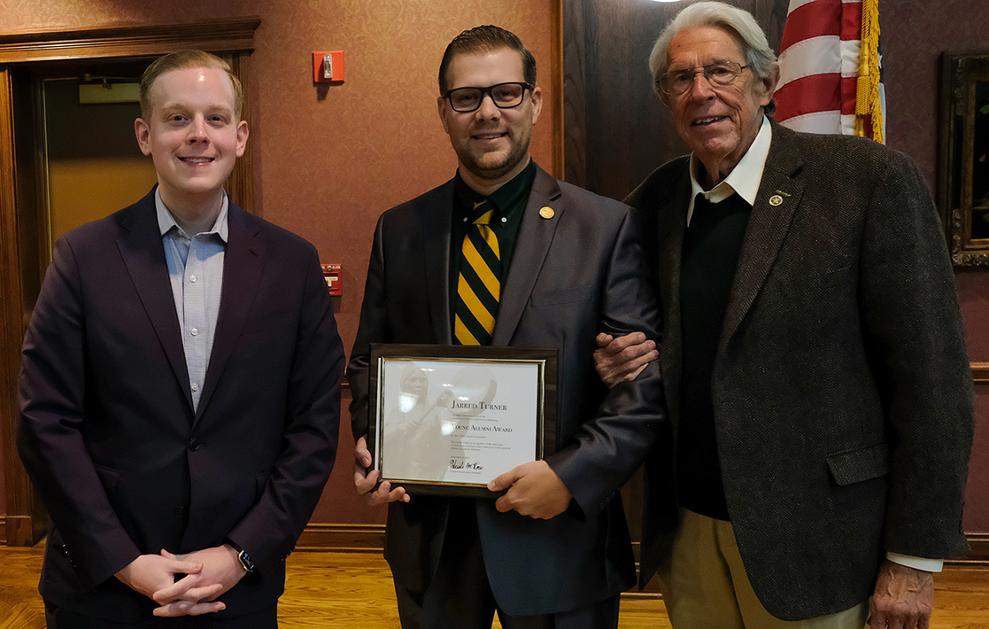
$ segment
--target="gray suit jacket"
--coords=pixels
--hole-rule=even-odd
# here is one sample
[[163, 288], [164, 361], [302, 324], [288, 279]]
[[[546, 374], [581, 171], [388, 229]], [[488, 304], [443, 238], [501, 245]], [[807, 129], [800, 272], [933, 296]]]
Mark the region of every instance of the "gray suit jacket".
[[[558, 347], [559, 353], [557, 452], [547, 460], [575, 496], [570, 509], [549, 521], [534, 520], [514, 513], [498, 513], [490, 500], [476, 500], [477, 521], [488, 575], [498, 604], [510, 614], [527, 615], [571, 610], [616, 594], [634, 584], [634, 568], [628, 533], [618, 490], [638, 466], [665, 423], [658, 364], [635, 381], [607, 390], [593, 371], [594, 335], [601, 329], [619, 333], [640, 329], [653, 337], [658, 315], [657, 304], [637, 239], [640, 232], [628, 207], [556, 180], [540, 169], [532, 186], [503, 293], [493, 337], [493, 345]], [[450, 239], [454, 189], [452, 181], [381, 215], [375, 232], [359, 328], [348, 370], [353, 392], [352, 414], [355, 437], [367, 434], [368, 350], [371, 342], [451, 343], [449, 280]], [[420, 592], [435, 572], [447, 523], [448, 499], [416, 495], [410, 503], [390, 506], [386, 555], [397, 581]], [[556, 215], [548, 221], [537, 213], [542, 206], [552, 206]]]
[[[722, 330], [711, 386], [724, 488], [741, 555], [756, 593], [770, 612], [785, 619], [806, 618], [845, 609], [865, 600], [871, 593], [879, 562], [886, 551], [936, 558], [959, 554], [968, 547], [961, 532], [962, 498], [972, 434], [972, 390], [953, 278], [942, 231], [931, 197], [914, 164], [904, 155], [863, 139], [799, 134], [774, 124], [770, 154], [747, 229]], [[652, 259], [657, 266], [665, 325], [661, 360], [673, 429], [680, 422], [679, 401], [682, 362], [679, 301], [681, 252], [690, 187], [686, 156], [658, 168], [630, 195], [629, 202], [642, 210]], [[673, 529], [658, 497], [648, 499], [642, 577], [646, 580], [665, 556]], [[776, 194], [783, 202], [775, 206], [768, 201]]]

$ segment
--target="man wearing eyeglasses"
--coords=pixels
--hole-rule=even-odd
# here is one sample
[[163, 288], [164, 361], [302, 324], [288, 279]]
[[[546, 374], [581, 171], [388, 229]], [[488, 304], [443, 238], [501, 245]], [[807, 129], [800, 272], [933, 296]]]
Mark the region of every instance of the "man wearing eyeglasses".
[[[481, 26], [462, 33], [449, 44], [440, 65], [438, 111], [459, 162], [455, 178], [381, 216], [375, 232], [359, 328], [348, 371], [353, 393], [352, 421], [357, 441], [355, 485], [371, 504], [390, 503], [385, 554], [393, 573], [402, 625], [407, 628], [488, 629], [496, 612], [504, 629], [617, 627], [619, 593], [634, 584], [634, 564], [619, 491], [665, 426], [658, 364], [651, 366], [636, 380], [608, 390], [593, 370], [594, 337], [600, 326], [619, 334], [642, 329], [652, 337], [659, 314], [636, 237], [639, 232], [628, 207], [556, 180], [531, 161], [529, 140], [543, 104], [533, 57], [514, 34], [494, 26]], [[374, 342], [550, 347], [559, 349], [555, 454], [507, 471], [488, 484], [498, 500], [412, 496], [385, 481], [375, 489], [379, 472], [364, 473], [372, 461], [366, 447], [369, 345]]]
[[[920, 174], [908, 158], [863, 138], [798, 134], [769, 121], [779, 68], [765, 36], [749, 13], [722, 3], [701, 1], [684, 9], [659, 36], [649, 61], [657, 89], [690, 153], [657, 169], [628, 198], [643, 214], [658, 273], [664, 323], [661, 362], [676, 444], [677, 497], [681, 510], [678, 528], [646, 523], [641, 580], [647, 580], [658, 567], [668, 611], [676, 628], [863, 628], [926, 627], [932, 607], [933, 575], [945, 558], [966, 550], [961, 528], [962, 498], [972, 434], [972, 391], [953, 279], [937, 214]], [[602, 334], [598, 358], [602, 374], [612, 382], [650, 358], [655, 348]], [[642, 355], [639, 361], [615, 357], [623, 350]], [[647, 511], [661, 504], [653, 495], [646, 500]]]

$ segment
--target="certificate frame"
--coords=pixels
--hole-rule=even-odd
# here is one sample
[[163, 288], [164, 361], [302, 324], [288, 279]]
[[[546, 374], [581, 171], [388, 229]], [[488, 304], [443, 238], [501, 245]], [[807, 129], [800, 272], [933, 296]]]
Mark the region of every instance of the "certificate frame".
[[[444, 479], [425, 472], [418, 477], [408, 472], [408, 465], [398, 464], [398, 457], [392, 457], [394, 474], [389, 471], [389, 452], [385, 445], [392, 422], [388, 417], [397, 413], [387, 402], [385, 391], [394, 390], [397, 372], [406, 372], [424, 364], [441, 365], [467, 374], [498, 369], [521, 367], [525, 378], [535, 377], [535, 408], [533, 412], [534, 429], [531, 460], [541, 460], [556, 450], [558, 351], [554, 348], [506, 347], [500, 346], [459, 346], [412, 344], [372, 344], [369, 369], [369, 415], [368, 446], [372, 456], [372, 463], [367, 472], [376, 469], [381, 471], [379, 482], [387, 480], [394, 486], [404, 487], [410, 494], [457, 496], [492, 498], [498, 496], [486, 488], [487, 480], [479, 476], [487, 472], [477, 472], [477, 480], [465, 478]], [[455, 465], [448, 451], [438, 453], [416, 452], [413, 438], [403, 442], [414, 457], [423, 460], [450, 461], [449, 468]], [[509, 458], [523, 455], [520, 448], [511, 448]], [[495, 475], [509, 470], [522, 461], [517, 461]], [[522, 428], [528, 429], [526, 410]], [[458, 475], [473, 474], [471, 469]], [[525, 391], [529, 401], [533, 392]]]

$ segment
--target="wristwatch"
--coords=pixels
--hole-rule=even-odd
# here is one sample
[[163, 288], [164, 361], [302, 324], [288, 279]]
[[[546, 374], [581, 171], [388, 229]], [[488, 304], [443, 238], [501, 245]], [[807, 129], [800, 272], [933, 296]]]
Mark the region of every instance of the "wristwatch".
[[255, 571], [256, 565], [247, 551], [241, 548], [230, 540], [226, 541], [237, 553], [237, 557], [247, 574], [253, 574]]

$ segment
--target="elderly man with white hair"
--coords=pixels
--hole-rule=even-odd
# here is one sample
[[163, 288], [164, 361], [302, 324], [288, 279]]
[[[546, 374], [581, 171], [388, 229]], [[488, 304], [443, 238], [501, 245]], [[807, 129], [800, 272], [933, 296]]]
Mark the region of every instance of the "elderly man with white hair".
[[[655, 456], [649, 471], [641, 580], [658, 571], [673, 625], [687, 628], [864, 627], [927, 627], [933, 602], [933, 576], [945, 558], [966, 551], [961, 527], [962, 499], [972, 433], [972, 390], [952, 272], [937, 214], [923, 179], [909, 157], [862, 138], [797, 134], [770, 121], [779, 68], [764, 34], [748, 12], [719, 2], [699, 2], [684, 8], [659, 36], [649, 62], [658, 95], [691, 153], [659, 167], [626, 200], [643, 213], [661, 294], [664, 326], [661, 353], [665, 392], [675, 433], [676, 457]], [[639, 336], [601, 336], [596, 361], [601, 377], [612, 383], [629, 378], [657, 352]]]

